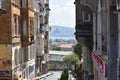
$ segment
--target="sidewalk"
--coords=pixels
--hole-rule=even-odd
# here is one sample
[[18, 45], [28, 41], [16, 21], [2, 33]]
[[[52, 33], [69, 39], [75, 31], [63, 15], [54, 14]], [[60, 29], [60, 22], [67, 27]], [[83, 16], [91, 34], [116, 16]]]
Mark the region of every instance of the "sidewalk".
[[68, 80], [76, 80], [71, 73], [70, 75], [69, 73], [69, 77]]
[[44, 78], [53, 74], [53, 73], [48, 72], [47, 74], [43, 74], [42, 76], [38, 77], [37, 77], [33, 80], [39, 80]]
[[73, 72], [69, 72], [69, 76], [68, 80], [76, 80], [74, 76], [73, 75], [74, 73]]

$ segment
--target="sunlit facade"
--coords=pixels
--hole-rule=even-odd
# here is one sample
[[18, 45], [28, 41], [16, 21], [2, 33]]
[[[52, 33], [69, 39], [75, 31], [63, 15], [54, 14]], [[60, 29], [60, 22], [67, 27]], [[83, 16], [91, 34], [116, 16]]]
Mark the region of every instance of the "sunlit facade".
[[[41, 60], [47, 60], [46, 62], [48, 61], [47, 56], [44, 58], [45, 55], [42, 55], [42, 54], [46, 53], [46, 55], [49, 53], [48, 49], [49, 35], [48, 37], [49, 31], [48, 21], [49, 13], [49, 1], [45, 0], [43, 3], [44, 7], [42, 7], [43, 11], [43, 15], [40, 11], [41, 6], [40, 6], [40, 2], [44, 0], [38, 0], [38, 2], [36, 5], [38, 5], [39, 7], [38, 13], [35, 9], [35, 7], [34, 2], [35, 4], [36, 0], [0, 0], [0, 23], [1, 27], [0, 32], [0, 51], [1, 49], [0, 56], [0, 80], [6, 79], [11, 80], [16, 79], [20, 79], [22, 80], [27, 79], [34, 80], [35, 77], [37, 72], [36, 73], [36, 68], [37, 56], [39, 55], [38, 53], [39, 51], [43, 52], [39, 54], [43, 56], [42, 57]], [[39, 17], [38, 14], [43, 16], [43, 18]], [[36, 23], [37, 20], [40, 23]], [[41, 18], [43, 21], [43, 23], [41, 20], [40, 22]], [[37, 47], [35, 46], [41, 46], [39, 47], [35, 48]], [[40, 36], [39, 38], [37, 37]], [[39, 62], [38, 64], [40, 64]], [[39, 21], [38, 19], [39, 18]], [[39, 33], [41, 34], [38, 34]]]

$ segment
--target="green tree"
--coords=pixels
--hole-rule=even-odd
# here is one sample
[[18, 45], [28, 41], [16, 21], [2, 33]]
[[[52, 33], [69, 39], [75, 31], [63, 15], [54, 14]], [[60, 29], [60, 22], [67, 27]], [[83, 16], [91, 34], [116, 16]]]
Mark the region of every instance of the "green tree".
[[66, 69], [65, 68], [61, 75], [60, 80], [68, 80], [69, 75], [68, 74], [68, 70]]
[[73, 65], [77, 63], [79, 59], [77, 55], [76, 54], [72, 54], [70, 55], [66, 55], [63, 59], [64, 62], [69, 64]]
[[52, 50], [59, 51], [61, 51], [61, 47], [52, 47]]
[[74, 48], [73, 52], [78, 55], [80, 60], [81, 60], [82, 56], [82, 45], [81, 47], [80, 43], [77, 43], [74, 47]]

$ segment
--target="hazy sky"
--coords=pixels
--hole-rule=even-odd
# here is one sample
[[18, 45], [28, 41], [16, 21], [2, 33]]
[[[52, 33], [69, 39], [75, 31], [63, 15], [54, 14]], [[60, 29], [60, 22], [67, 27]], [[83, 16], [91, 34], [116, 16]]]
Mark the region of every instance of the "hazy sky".
[[57, 25], [69, 27], [74, 27], [75, 25], [75, 8], [74, 1], [76, 0], [49, 0], [50, 2], [50, 10], [51, 8], [50, 15], [50, 25]]

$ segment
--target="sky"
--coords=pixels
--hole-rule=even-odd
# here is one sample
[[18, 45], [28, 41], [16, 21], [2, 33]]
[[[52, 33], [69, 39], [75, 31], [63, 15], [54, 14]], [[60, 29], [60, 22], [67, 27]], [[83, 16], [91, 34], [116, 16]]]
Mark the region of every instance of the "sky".
[[52, 25], [55, 25], [69, 27], [75, 27], [75, 8], [74, 1], [76, 0], [49, 0], [50, 8], [51, 9], [50, 14], [50, 20], [49, 18], [50, 23], [48, 24]]

